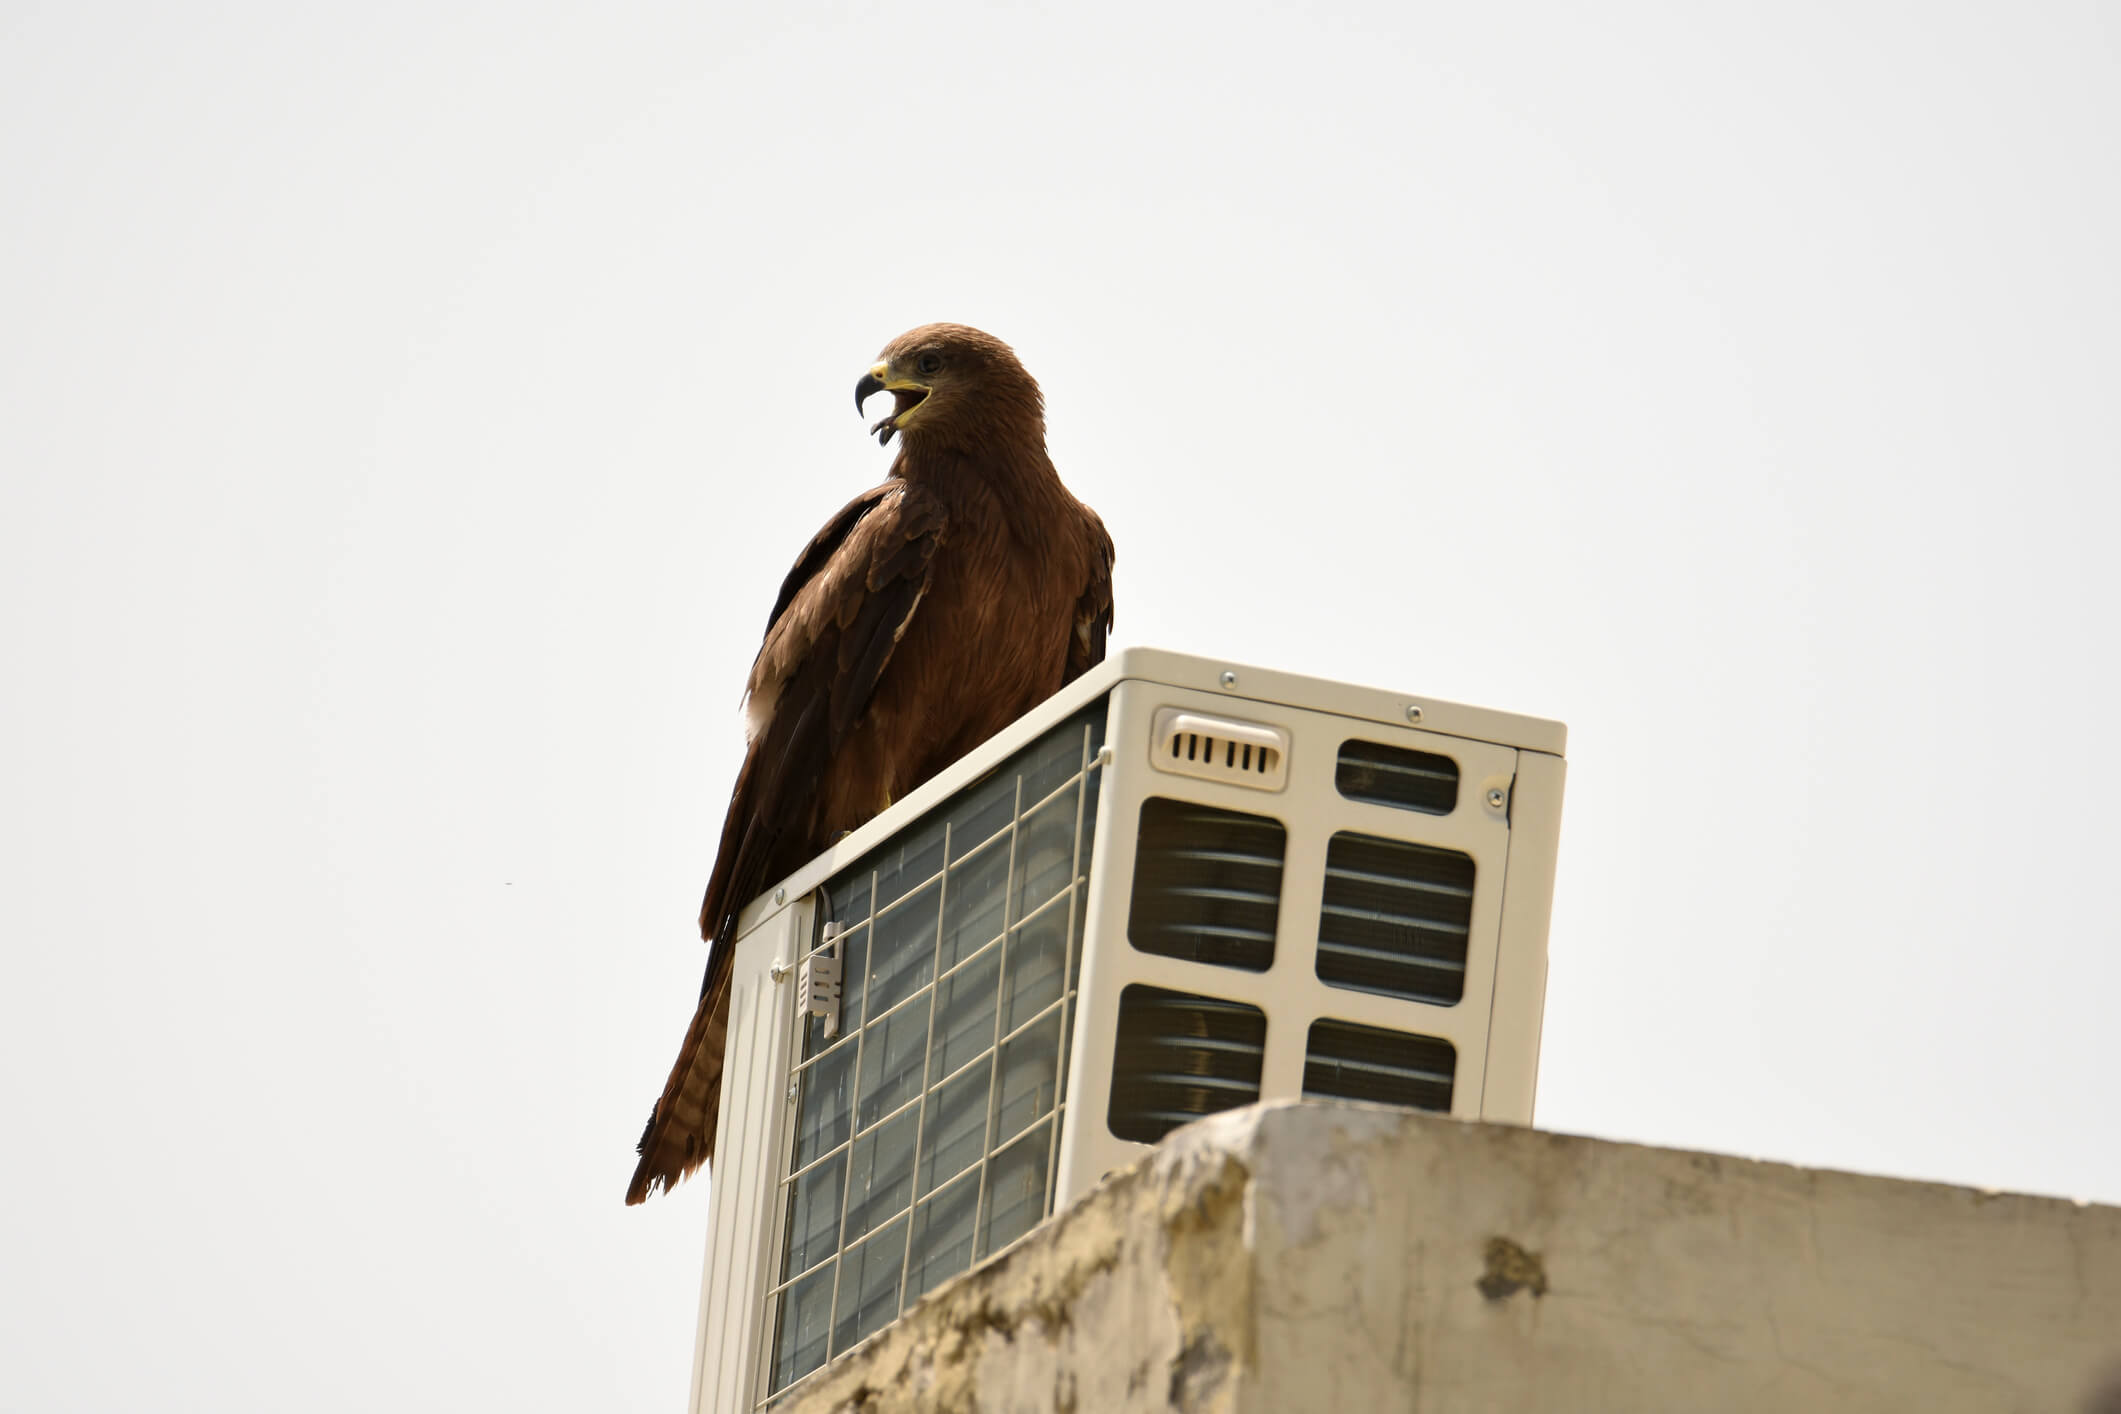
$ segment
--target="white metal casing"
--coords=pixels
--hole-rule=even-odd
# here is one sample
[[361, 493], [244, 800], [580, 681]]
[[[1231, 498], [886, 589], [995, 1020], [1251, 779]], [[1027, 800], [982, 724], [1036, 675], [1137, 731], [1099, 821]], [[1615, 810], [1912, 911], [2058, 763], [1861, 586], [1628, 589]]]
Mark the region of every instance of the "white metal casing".
[[[1058, 1210], [1149, 1147], [1114, 1136], [1106, 1122], [1113, 1070], [1112, 1039], [1122, 989], [1136, 983], [1252, 1004], [1267, 1015], [1259, 1098], [1295, 1098], [1304, 1092], [1306, 1031], [1320, 1017], [1444, 1039], [1457, 1051], [1451, 1114], [1528, 1123], [1532, 1118], [1546, 967], [1546, 938], [1560, 817], [1565, 731], [1558, 723], [1148, 649], [1119, 653], [748, 906], [739, 922], [692, 1401], [694, 1414], [733, 1414], [765, 1403], [773, 1324], [765, 1306], [780, 1264], [796, 1093], [789, 1077], [800, 1048], [793, 974], [816, 937], [816, 891], [1094, 700], [1109, 697], [1085, 900], [1086, 918], [1047, 1211]], [[1476, 867], [1462, 999], [1442, 1007], [1325, 984], [1314, 960], [1327, 840], [1344, 831], [1426, 844], [1469, 855]], [[1144, 952], [1127, 941], [1137, 827], [1143, 801], [1159, 795], [1279, 819], [1287, 834], [1272, 964], [1258, 973]], [[1334, 783], [1341, 744], [1349, 738], [1447, 755], [1460, 766], [1459, 806], [1446, 815], [1421, 814], [1346, 798]], [[1246, 739], [1287, 741], [1273, 789], [1158, 770], [1150, 760], [1172, 715], [1251, 726]]]

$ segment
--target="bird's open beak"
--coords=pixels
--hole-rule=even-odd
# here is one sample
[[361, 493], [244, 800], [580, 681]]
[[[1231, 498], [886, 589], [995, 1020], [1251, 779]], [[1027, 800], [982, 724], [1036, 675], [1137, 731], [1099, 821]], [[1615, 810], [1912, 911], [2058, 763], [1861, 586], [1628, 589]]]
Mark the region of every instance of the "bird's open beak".
[[891, 413], [871, 426], [869, 430], [878, 436], [880, 444], [888, 444], [893, 434], [901, 429], [910, 416], [925, 400], [931, 390], [929, 386], [904, 377], [894, 376], [887, 361], [878, 361], [858, 381], [855, 392], [858, 412], [869, 397], [878, 392], [889, 391], [894, 394], [894, 407]]

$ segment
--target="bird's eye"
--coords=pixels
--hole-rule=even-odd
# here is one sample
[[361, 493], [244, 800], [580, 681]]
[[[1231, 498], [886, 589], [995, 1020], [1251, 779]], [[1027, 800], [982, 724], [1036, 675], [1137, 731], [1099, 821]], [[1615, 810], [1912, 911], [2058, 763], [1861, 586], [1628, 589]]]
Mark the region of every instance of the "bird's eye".
[[933, 375], [941, 369], [944, 360], [939, 354], [931, 352], [922, 354], [916, 362], [916, 370], [923, 375]]

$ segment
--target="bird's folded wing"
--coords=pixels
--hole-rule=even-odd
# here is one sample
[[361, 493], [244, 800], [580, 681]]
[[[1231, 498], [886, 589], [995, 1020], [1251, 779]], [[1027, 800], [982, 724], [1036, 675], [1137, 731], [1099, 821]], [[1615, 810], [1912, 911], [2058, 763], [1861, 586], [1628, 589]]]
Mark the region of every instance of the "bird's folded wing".
[[1114, 545], [1100, 518], [1087, 507], [1083, 507], [1086, 527], [1090, 534], [1088, 579], [1076, 608], [1073, 633], [1070, 638], [1064, 682], [1071, 681], [1104, 660], [1109, 632], [1113, 621], [1112, 572], [1115, 560]]
[[868, 704], [928, 586], [931, 562], [948, 526], [941, 502], [905, 482], [892, 482], [854, 499], [814, 538], [785, 580], [748, 686], [746, 714], [750, 743], [723, 828], [720, 851], [703, 901], [701, 928], [711, 945], [699, 1006], [662, 1095], [643, 1134], [627, 1202], [634, 1203], [688, 1175], [713, 1154], [724, 1052], [734, 921], [741, 907], [818, 842], [808, 839], [808, 827], [823, 776], [840, 744]]

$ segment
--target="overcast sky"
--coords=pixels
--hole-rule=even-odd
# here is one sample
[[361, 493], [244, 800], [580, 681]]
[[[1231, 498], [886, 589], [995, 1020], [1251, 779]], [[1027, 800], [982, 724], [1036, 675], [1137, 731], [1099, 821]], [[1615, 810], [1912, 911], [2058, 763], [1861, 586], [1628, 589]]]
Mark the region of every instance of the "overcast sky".
[[1052, 454], [1119, 543], [1117, 638], [1562, 719], [1571, 743], [1538, 1116], [1551, 1129], [2121, 1202], [2116, 609], [2121, 603], [2121, 13], [2112, 4], [1691, 6], [704, 4], [50, 5], [0, 2], [0, 842], [10, 960], [0, 992], [6, 1179], [0, 1214], [0, 1405], [27, 1410], [677, 1409], [686, 1395], [709, 1187], [624, 1210], [632, 1147], [692, 1008], [703, 958], [693, 920], [741, 742], [736, 700], [781, 574], [819, 522], [888, 465], [850, 406], [852, 384], [887, 339], [942, 318], [1009, 339], [1047, 390]]

